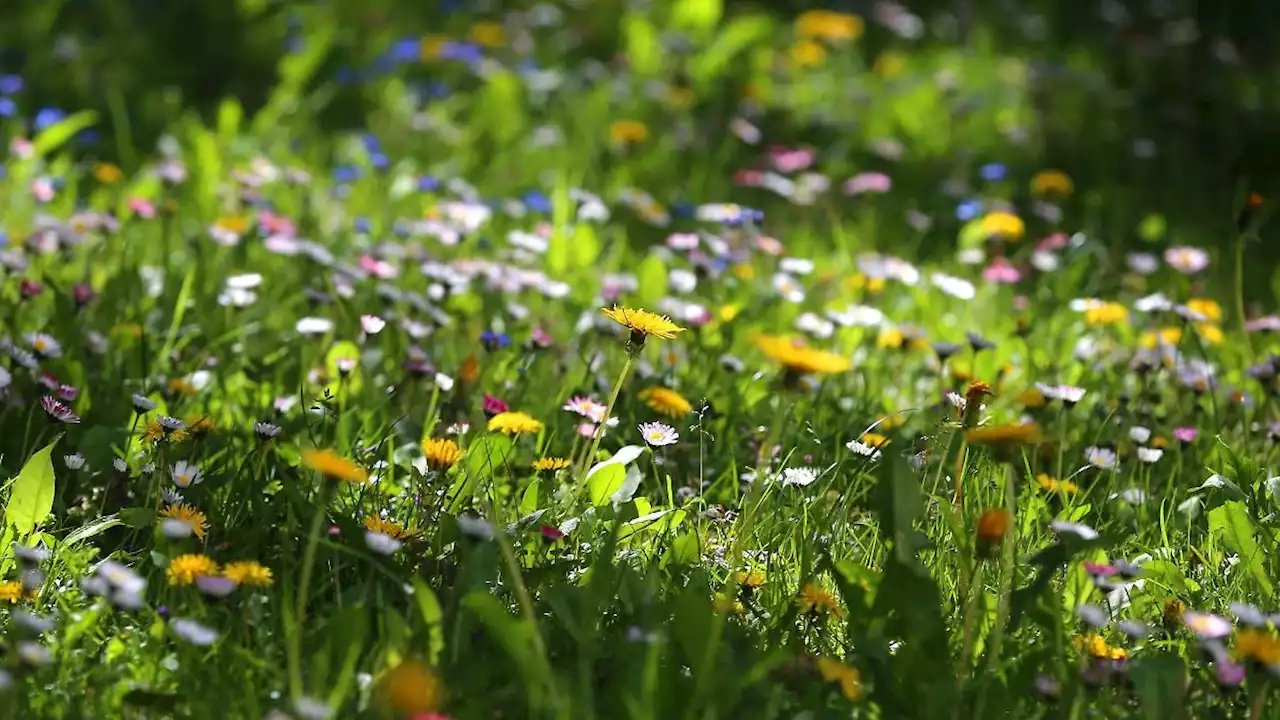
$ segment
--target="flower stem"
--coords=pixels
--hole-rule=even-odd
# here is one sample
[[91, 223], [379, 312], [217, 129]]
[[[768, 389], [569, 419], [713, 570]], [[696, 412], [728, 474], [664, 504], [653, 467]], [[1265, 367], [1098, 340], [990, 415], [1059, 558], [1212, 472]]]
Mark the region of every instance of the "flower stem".
[[306, 627], [306, 611], [316, 552], [328, 505], [333, 489], [334, 481], [323, 478], [315, 515], [310, 528], [303, 558], [300, 580], [297, 590], [296, 608], [293, 620], [295, 627], [289, 634], [288, 665], [291, 694], [295, 699], [303, 695], [301, 661], [302, 629]]
[[584, 458], [579, 473], [585, 483], [586, 474], [599, 448], [600, 441], [606, 429], [613, 410], [632, 365], [632, 356], [628, 353], [623, 367], [614, 386], [606, 411], [594, 434], [590, 449]]

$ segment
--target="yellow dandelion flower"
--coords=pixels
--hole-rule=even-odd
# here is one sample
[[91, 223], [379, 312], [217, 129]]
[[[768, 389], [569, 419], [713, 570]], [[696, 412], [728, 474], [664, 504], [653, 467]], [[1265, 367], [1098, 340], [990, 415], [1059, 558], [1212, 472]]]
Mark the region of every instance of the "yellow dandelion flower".
[[263, 587], [270, 587], [275, 583], [272, 571], [268, 568], [255, 561], [249, 560], [247, 561], [238, 561], [227, 564], [221, 572], [224, 577], [240, 585]]
[[168, 383], [168, 390], [175, 395], [187, 397], [194, 396], [197, 392], [193, 385], [186, 381], [180, 378], [175, 378]]
[[1139, 341], [1141, 347], [1148, 349], [1154, 349], [1161, 345], [1170, 346], [1175, 346], [1181, 341], [1182, 335], [1182, 329], [1174, 326], [1169, 326], [1156, 331], [1150, 331], [1143, 333]]
[[564, 458], [552, 457], [540, 458], [534, 461], [531, 466], [535, 471], [544, 472], [552, 472], [562, 470], [570, 467], [571, 462]]
[[384, 519], [376, 515], [365, 516], [364, 525], [368, 531], [385, 535], [400, 540], [410, 538], [416, 535], [417, 531], [394, 521]]
[[430, 714], [437, 710], [442, 703], [444, 691], [443, 683], [429, 666], [415, 659], [407, 659], [401, 662], [384, 677], [382, 684], [382, 697], [386, 704], [400, 716], [406, 717]]
[[877, 347], [883, 349], [898, 349], [903, 347], [905, 339], [903, 334], [899, 329], [893, 328], [882, 328], [877, 337]]
[[894, 78], [900, 75], [906, 69], [907, 61], [907, 56], [903, 53], [892, 50], [888, 50], [877, 56], [872, 69], [875, 74], [883, 78]]
[[468, 34], [471, 41], [484, 47], [492, 48], [504, 46], [507, 42], [505, 29], [501, 24], [491, 21], [480, 21], [472, 25]]
[[674, 418], [679, 418], [691, 412], [693, 408], [690, 402], [676, 391], [669, 388], [655, 386], [642, 390], [637, 397], [656, 412]]
[[735, 277], [740, 280], [747, 281], [753, 280], [756, 276], [756, 270], [753, 265], [746, 263], [738, 263], [733, 266], [732, 271]]
[[1007, 425], [978, 427], [967, 430], [965, 434], [965, 441], [973, 445], [1006, 446], [1032, 444], [1037, 444], [1042, 441], [1043, 435], [1040, 426], [1036, 423], [1020, 423]]
[[1219, 303], [1211, 299], [1205, 298], [1194, 298], [1186, 301], [1186, 307], [1194, 313], [1204, 316], [1208, 321], [1216, 323], [1221, 321], [1223, 313], [1222, 309]]
[[1077, 649], [1088, 654], [1093, 657], [1101, 659], [1122, 660], [1129, 656], [1125, 649], [1108, 644], [1104, 638], [1096, 634], [1091, 634], [1086, 636], [1077, 636], [1073, 639], [1073, 643]]
[[610, 309], [602, 308], [601, 312], [607, 317], [629, 329], [632, 334], [633, 342], [639, 334], [639, 343], [643, 345], [644, 337], [653, 336], [662, 339], [673, 339], [678, 334], [686, 329], [676, 324], [668, 317], [660, 315], [641, 309], [635, 309], [616, 306]]
[[25, 595], [24, 588], [21, 581], [7, 581], [5, 582], [0, 582], [0, 602], [18, 603]]
[[149, 419], [146, 423], [142, 431], [142, 436], [145, 441], [153, 443], [163, 439], [166, 435], [166, 429], [161, 425], [157, 419]]
[[827, 54], [826, 48], [821, 44], [813, 40], [804, 39], [795, 43], [789, 50], [789, 56], [793, 64], [797, 67], [812, 67], [820, 65], [825, 61]]
[[1043, 196], [1058, 196], [1063, 197], [1070, 196], [1074, 189], [1073, 182], [1069, 175], [1059, 170], [1044, 170], [1034, 176], [1031, 182], [1031, 192], [1036, 195]]
[[865, 29], [865, 23], [859, 15], [822, 9], [806, 11], [796, 18], [794, 26], [795, 33], [801, 37], [837, 41], [855, 40], [861, 36]]
[[733, 305], [725, 305], [718, 309], [717, 315], [720, 321], [726, 323], [733, 321], [737, 316], [739, 312], [739, 308]]
[[833, 594], [825, 589], [813, 583], [808, 583], [802, 588], [799, 599], [800, 608], [803, 613], [817, 613], [828, 614], [841, 619], [844, 615], [844, 608]]
[[766, 581], [766, 577], [764, 573], [759, 571], [739, 571], [732, 574], [731, 579], [733, 583], [743, 588], [756, 589], [764, 585]]
[[1019, 216], [1007, 211], [995, 211], [985, 214], [980, 222], [981, 233], [985, 236], [1014, 241], [1021, 239], [1025, 232], [1025, 223]]
[[859, 699], [862, 693], [860, 675], [857, 669], [831, 658], [817, 658], [815, 665], [824, 682], [835, 683], [839, 685], [842, 693], [848, 700], [854, 701]]
[[439, 470], [446, 470], [452, 467], [464, 456], [464, 452], [452, 439], [428, 438], [421, 444], [428, 467]]
[[1078, 486], [1073, 482], [1069, 480], [1059, 480], [1050, 476], [1045, 473], [1039, 473], [1035, 479], [1038, 486], [1043, 490], [1050, 493], [1060, 493], [1064, 495], [1075, 495], [1078, 491]]
[[758, 334], [751, 339], [755, 345], [770, 358], [790, 371], [807, 374], [822, 374], [843, 372], [851, 369], [851, 362], [849, 358], [839, 354], [798, 345], [787, 338]]
[[175, 586], [184, 586], [192, 584], [200, 577], [217, 575], [219, 569], [217, 563], [205, 555], [199, 554], [183, 554], [173, 559], [166, 571], [169, 584]]
[[1270, 633], [1258, 630], [1247, 629], [1239, 631], [1236, 635], [1233, 655], [1239, 659], [1253, 661], [1263, 665], [1272, 666], [1280, 665], [1280, 639]]
[[343, 457], [330, 449], [308, 449], [302, 453], [302, 462], [305, 467], [316, 471], [333, 480], [360, 484], [366, 482], [369, 476], [365, 469], [353, 461]]
[[873, 432], [866, 432], [860, 437], [860, 442], [874, 448], [883, 448], [892, 442], [885, 436], [881, 434]]
[[117, 165], [110, 163], [98, 163], [94, 165], [92, 172], [94, 179], [101, 184], [110, 185], [116, 184], [120, 182], [124, 179], [124, 173]]
[[1195, 326], [1196, 331], [1201, 340], [1207, 344], [1212, 345], [1217, 345], [1222, 343], [1225, 338], [1224, 333], [1218, 325], [1211, 323], [1197, 323]]
[[1090, 306], [1085, 312], [1085, 320], [1088, 325], [1108, 325], [1124, 323], [1128, 318], [1128, 310], [1124, 305], [1114, 302], [1103, 302]]
[[507, 435], [535, 434], [543, 430], [543, 423], [522, 412], [505, 411], [494, 415], [488, 422], [488, 430], [492, 432], [501, 432]]
[[642, 122], [635, 120], [619, 120], [612, 123], [609, 128], [609, 137], [613, 142], [621, 144], [638, 144], [644, 142], [648, 136], [647, 126]]
[[190, 526], [194, 535], [198, 538], [204, 538], [207, 527], [206, 515], [193, 507], [181, 503], [174, 505], [169, 505], [160, 513], [164, 517], [180, 521]]
[[249, 219], [243, 216], [224, 216], [217, 219], [214, 224], [218, 229], [239, 235], [245, 234], [250, 228], [250, 223]]

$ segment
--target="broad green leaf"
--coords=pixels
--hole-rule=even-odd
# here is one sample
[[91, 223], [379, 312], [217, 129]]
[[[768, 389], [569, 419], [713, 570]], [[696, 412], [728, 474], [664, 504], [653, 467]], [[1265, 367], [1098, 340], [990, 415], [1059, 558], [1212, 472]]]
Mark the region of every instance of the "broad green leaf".
[[672, 28], [687, 30], [699, 35], [703, 35], [709, 32], [719, 23], [724, 11], [724, 5], [723, 0], [676, 0], [672, 8], [669, 24]]
[[[342, 341], [334, 344], [326, 355], [325, 362], [327, 375], [334, 380], [329, 385], [330, 392], [335, 396], [344, 392], [353, 395], [358, 394], [363, 384], [362, 375], [360, 366], [361, 354], [360, 347], [353, 342], [347, 341]], [[342, 367], [347, 363], [351, 363], [344, 377]]]
[[603, 466], [589, 478], [587, 482], [589, 497], [593, 506], [601, 506], [609, 503], [612, 497], [622, 486], [626, 477], [626, 468], [618, 464]]
[[1148, 720], [1166, 720], [1185, 716], [1183, 700], [1187, 689], [1187, 674], [1185, 662], [1180, 656], [1171, 652], [1161, 652], [1135, 658], [1131, 670], [1133, 686], [1141, 702], [1142, 714]]
[[220, 144], [225, 147], [236, 137], [243, 117], [243, 108], [235, 98], [224, 98], [219, 107], [217, 122], [217, 135]]
[[433, 666], [437, 665], [445, 646], [445, 640], [443, 622], [443, 611], [435, 592], [419, 579], [413, 578], [414, 595], [420, 615], [427, 627], [428, 641], [428, 651], [427, 660]]
[[93, 125], [97, 122], [97, 112], [90, 110], [85, 110], [70, 115], [59, 122], [43, 130], [34, 137], [33, 144], [34, 154], [43, 157], [53, 152], [68, 142], [77, 134]]
[[1211, 510], [1208, 517], [1210, 534], [1218, 538], [1231, 550], [1239, 555], [1240, 565], [1261, 587], [1268, 596], [1274, 596], [1274, 586], [1265, 569], [1265, 552], [1258, 544], [1255, 537], [1255, 529], [1245, 505], [1241, 502], [1233, 500]]
[[6, 522], [14, 527], [22, 535], [28, 534], [49, 515], [52, 509], [55, 491], [55, 481], [51, 455], [59, 437], [29, 458], [13, 482], [5, 512]]
[[628, 59], [635, 74], [642, 77], [657, 75], [661, 71], [663, 55], [662, 47], [657, 30], [647, 19], [633, 14], [628, 14], [623, 21], [623, 34]]
[[640, 265], [638, 272], [638, 282], [639, 286], [638, 295], [641, 304], [647, 307], [653, 306], [666, 295], [668, 287], [668, 273], [666, 264], [657, 254], [650, 254]]
[[771, 35], [775, 25], [770, 17], [762, 14], [753, 14], [738, 17], [731, 21], [717, 36], [710, 46], [696, 57], [692, 63], [691, 74], [695, 82], [703, 88], [714, 81], [743, 52], [758, 41]]
[[540, 480], [535, 478], [526, 488], [522, 495], [519, 507], [519, 515], [524, 516], [530, 515], [538, 509], [540, 498], [540, 488], [541, 484]]
[[599, 257], [601, 246], [597, 231], [590, 223], [581, 223], [574, 226], [570, 250], [575, 266], [582, 268], [589, 267], [595, 263]]

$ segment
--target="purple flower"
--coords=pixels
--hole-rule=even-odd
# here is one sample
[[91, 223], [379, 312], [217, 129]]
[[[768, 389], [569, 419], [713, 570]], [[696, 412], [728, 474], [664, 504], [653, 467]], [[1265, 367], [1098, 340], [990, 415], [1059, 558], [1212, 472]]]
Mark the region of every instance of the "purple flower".
[[1176, 441], [1186, 444], [1194, 442], [1198, 435], [1198, 429], [1191, 427], [1181, 427], [1173, 429], [1172, 435]]
[[1227, 660], [1215, 664], [1215, 673], [1218, 684], [1225, 688], [1233, 688], [1238, 686], [1244, 681], [1246, 672], [1244, 666]]

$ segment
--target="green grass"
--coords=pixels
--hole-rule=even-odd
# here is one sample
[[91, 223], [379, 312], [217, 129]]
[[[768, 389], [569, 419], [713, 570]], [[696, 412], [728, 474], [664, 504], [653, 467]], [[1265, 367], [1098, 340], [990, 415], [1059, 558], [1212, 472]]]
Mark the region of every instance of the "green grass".
[[[896, 42], [878, 27], [807, 69], [789, 65], [793, 30], [762, 14], [721, 17], [716, 5], [688, 1], [599, 16], [631, 61], [594, 81], [559, 27], [538, 30], [538, 62], [562, 73], [560, 89], [540, 94], [502, 49], [478, 73], [453, 60], [414, 60], [351, 88], [330, 79], [325, 60], [347, 30], [316, 11], [260, 110], [227, 98], [213, 114], [173, 113], [166, 151], [131, 147], [127, 102], [66, 118], [12, 147], [0, 185], [0, 226], [8, 237], [0, 319], [10, 340], [0, 434], [4, 528], [0, 556], [6, 717], [388, 717], [393, 718], [708, 718], [1271, 717], [1280, 649], [1274, 621], [1276, 565], [1275, 333], [1245, 329], [1274, 308], [1273, 269], [1255, 258], [1268, 204], [1239, 221], [1250, 185], [1196, 192], [1186, 175], [1151, 193], [1163, 167], [1132, 155], [1123, 112], [1082, 156], [1058, 165], [1053, 143], [1099, 92], [1071, 76], [1052, 81], [1056, 110], [1037, 103], [1027, 64], [976, 33], [965, 48]], [[769, 146], [814, 147], [815, 165], [777, 173], [817, 188], [809, 200], [734, 183], [737, 171], [767, 168]], [[615, 304], [666, 313], [688, 331], [642, 343], [600, 311]], [[77, 132], [107, 125], [127, 169], [119, 175], [76, 150]], [[355, 133], [320, 129], [347, 92], [374, 108]], [[732, 202], [764, 213], [760, 222], [694, 220], [694, 206]], [[981, 218], [1009, 203], [1026, 225], [1021, 238], [991, 236]], [[1054, 167], [1072, 174], [1074, 192], [1049, 199], [1031, 190], [1033, 176]], [[888, 192], [844, 195], [845, 179], [872, 170], [891, 177]], [[1163, 258], [1176, 246], [1205, 247], [1208, 267], [1184, 273]], [[454, 91], [425, 104], [412, 97], [416, 79], [447, 78]], [[649, 448], [639, 424], [666, 422], [679, 441]], [[57, 422], [40, 402], [61, 391], [79, 423]], [[583, 413], [617, 420], [599, 437], [567, 405], [584, 396]], [[764, 136], [755, 146], [730, 131], [731, 120], [749, 118]], [[612, 137], [621, 119], [644, 123], [644, 138], [624, 143]], [[1036, 394], [1039, 386], [1078, 385], [1078, 403]], [[527, 432], [508, 434], [501, 406], [529, 416]], [[689, 36], [686, 51], [659, 44], [672, 28]], [[955, 219], [961, 201], [984, 206], [971, 222]], [[801, 337], [820, 357], [768, 340]], [[1134, 252], [1154, 255], [1151, 273], [1132, 269]], [[178, 161], [187, 171], [179, 183], [156, 172]], [[1162, 144], [1172, 164], [1191, 156], [1176, 144]], [[883, 140], [902, 143], [901, 158], [885, 157]], [[954, 90], [939, 91], [938, 72], [955, 76]]]

